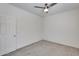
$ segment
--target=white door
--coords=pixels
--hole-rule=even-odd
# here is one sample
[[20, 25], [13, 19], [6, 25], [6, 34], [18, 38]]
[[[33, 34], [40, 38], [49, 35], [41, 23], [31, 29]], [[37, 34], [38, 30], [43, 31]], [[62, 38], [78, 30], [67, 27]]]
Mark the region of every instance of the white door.
[[10, 52], [14, 50], [16, 50], [16, 17], [10, 16], [0, 16], [0, 55], [2, 55]]

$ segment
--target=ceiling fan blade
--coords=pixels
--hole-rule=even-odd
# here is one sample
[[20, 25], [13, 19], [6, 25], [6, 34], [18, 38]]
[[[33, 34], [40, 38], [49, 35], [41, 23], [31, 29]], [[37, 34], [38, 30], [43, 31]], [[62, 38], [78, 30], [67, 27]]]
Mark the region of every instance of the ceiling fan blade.
[[35, 6], [33, 7], [38, 8], [40, 8], [44, 9], [46, 7]]
[[53, 3], [49, 5], [48, 8], [49, 8], [57, 4], [58, 3]]
[[45, 6], [49, 5], [47, 4], [49, 3], [45, 3]]

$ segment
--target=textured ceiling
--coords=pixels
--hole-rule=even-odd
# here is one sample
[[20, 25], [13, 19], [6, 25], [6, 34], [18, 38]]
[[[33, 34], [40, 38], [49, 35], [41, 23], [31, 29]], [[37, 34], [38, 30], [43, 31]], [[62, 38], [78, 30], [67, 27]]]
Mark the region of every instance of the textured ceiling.
[[[40, 16], [44, 16], [45, 14], [43, 12], [43, 9], [35, 8], [33, 7], [36, 6], [44, 6], [44, 3], [9, 3], [12, 5], [25, 10], [32, 13]], [[50, 8], [49, 7], [49, 11], [48, 14], [46, 14], [47, 15], [52, 15], [62, 12], [70, 10], [77, 8], [79, 8], [79, 3], [59, 3], [54, 6]], [[50, 4], [49, 2], [48, 4]]]

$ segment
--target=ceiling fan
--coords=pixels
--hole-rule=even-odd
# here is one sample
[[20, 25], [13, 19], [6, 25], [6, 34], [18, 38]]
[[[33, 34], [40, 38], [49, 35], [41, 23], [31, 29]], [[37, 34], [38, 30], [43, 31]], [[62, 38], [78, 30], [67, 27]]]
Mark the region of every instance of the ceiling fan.
[[51, 3], [49, 6], [48, 3], [45, 3], [45, 7], [35, 6], [33, 7], [38, 8], [44, 9], [44, 12], [47, 13], [48, 13], [48, 9], [51, 7], [52, 7], [58, 3]]

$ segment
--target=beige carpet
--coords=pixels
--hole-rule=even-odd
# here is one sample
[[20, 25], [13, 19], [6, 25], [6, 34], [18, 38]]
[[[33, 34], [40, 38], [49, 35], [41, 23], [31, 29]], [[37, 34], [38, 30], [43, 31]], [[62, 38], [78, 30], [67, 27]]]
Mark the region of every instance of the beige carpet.
[[79, 54], [79, 49], [67, 46], [55, 43], [43, 40], [40, 41], [25, 47], [17, 50], [8, 54], [4, 55], [5, 56], [78, 56]]

